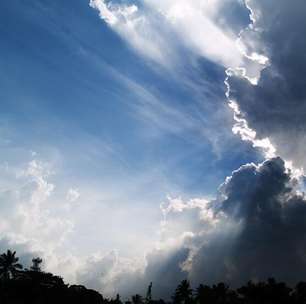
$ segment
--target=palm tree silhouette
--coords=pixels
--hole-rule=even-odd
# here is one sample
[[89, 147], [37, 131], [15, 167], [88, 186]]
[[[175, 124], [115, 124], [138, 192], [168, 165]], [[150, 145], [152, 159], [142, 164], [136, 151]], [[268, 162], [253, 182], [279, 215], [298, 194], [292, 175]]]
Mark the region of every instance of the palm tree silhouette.
[[173, 299], [173, 303], [178, 304], [188, 304], [192, 302], [192, 292], [193, 292], [190, 286], [190, 284], [188, 280], [183, 280], [178, 286], [176, 289], [174, 294], [172, 298]]
[[18, 263], [19, 258], [14, 255], [16, 255], [16, 251], [12, 252], [11, 250], [7, 250], [7, 252], [0, 255], [0, 278], [2, 278], [6, 280], [13, 278], [19, 272], [17, 271], [23, 269], [22, 264]]
[[208, 302], [209, 303], [213, 303], [214, 297], [214, 293], [211, 287], [206, 285], [200, 284], [198, 288], [197, 287], [196, 292], [195, 299], [197, 304], [200, 304]]

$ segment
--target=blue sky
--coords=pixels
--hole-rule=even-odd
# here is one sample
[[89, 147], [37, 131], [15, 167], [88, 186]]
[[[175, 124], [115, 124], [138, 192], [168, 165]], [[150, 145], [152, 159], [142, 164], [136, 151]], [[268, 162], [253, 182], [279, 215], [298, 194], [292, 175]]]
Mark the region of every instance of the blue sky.
[[[1, 30], [2, 41], [1, 46], [1, 94], [2, 104], [1, 119], [3, 131], [13, 146], [34, 151], [42, 155], [53, 148], [65, 157], [64, 166], [74, 174], [101, 176], [103, 163], [99, 158], [108, 157], [114, 164], [112, 169], [136, 174], [162, 165], [164, 173], [181, 187], [186, 187], [193, 191], [208, 191], [213, 194], [216, 185], [234, 168], [254, 156], [248, 147], [241, 145], [235, 149], [230, 149], [230, 153], [218, 142], [215, 147], [208, 137], [211, 115], [216, 115], [224, 125], [215, 131], [225, 138], [231, 146], [239, 143], [231, 133], [231, 113], [227, 111], [224, 95], [224, 68], [202, 58], [189, 58], [183, 63], [178, 75], [174, 76], [168, 71], [141, 57], [130, 49], [125, 42], [104, 23], [97, 18], [97, 13], [82, 1], [76, 1], [73, 7], [68, 4], [56, 1], [49, 3], [42, 1], [28, 5], [20, 0], [10, 4], [2, 3]], [[207, 82], [213, 88], [204, 88]], [[177, 177], [184, 175], [184, 181]], [[194, 66], [189, 66], [192, 59]]]
[[[2, 1], [0, 5], [0, 156], [3, 170], [1, 200], [6, 200], [8, 194], [18, 190], [17, 198], [9, 194], [12, 206], [27, 202], [48, 213], [33, 230], [25, 231], [9, 224], [1, 232], [3, 236], [30, 244], [34, 240], [33, 251], [72, 254], [76, 260], [93, 254], [104, 254], [116, 249], [121, 257], [142, 256], [157, 243], [162, 213], [159, 205], [168, 200], [167, 197], [188, 199], [216, 197], [218, 187], [231, 172], [246, 163], [263, 161], [264, 156], [252, 147], [252, 142], [242, 141], [239, 135], [233, 133], [234, 111], [228, 106], [224, 81], [226, 68], [244, 61], [238, 51], [233, 51], [238, 32], [250, 23], [249, 12], [242, 1], [228, 1], [229, 8], [215, 0], [202, 20], [194, 13], [198, 8], [190, 4], [190, 17], [186, 14], [187, 21], [182, 20], [179, 9], [184, 7], [172, 7], [171, 1], [119, 1], [103, 8], [103, 1]], [[37, 235], [33, 231], [49, 220], [51, 224], [55, 218], [63, 229], [53, 233], [54, 224], [45, 234]], [[171, 17], [172, 27], [158, 13], [158, 9]], [[59, 245], [52, 245], [58, 235], [65, 236]], [[195, 34], [187, 35], [189, 24]], [[49, 269], [60, 269], [55, 262]], [[209, 31], [216, 35], [214, 39], [209, 37]]]

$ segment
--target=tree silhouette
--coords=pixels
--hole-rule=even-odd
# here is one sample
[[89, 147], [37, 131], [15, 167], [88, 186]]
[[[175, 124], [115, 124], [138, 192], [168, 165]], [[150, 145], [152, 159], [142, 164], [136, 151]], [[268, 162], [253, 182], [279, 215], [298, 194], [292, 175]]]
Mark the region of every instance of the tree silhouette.
[[178, 286], [176, 289], [174, 294], [172, 298], [174, 304], [188, 304], [192, 302], [192, 290], [190, 286], [190, 284], [188, 280], [183, 280]]
[[41, 272], [40, 264], [42, 263], [42, 259], [38, 257], [34, 258], [32, 260], [32, 267], [31, 265], [30, 270], [34, 271]]
[[24, 267], [19, 263], [18, 262], [19, 258], [14, 255], [16, 255], [16, 251], [12, 252], [11, 250], [7, 250], [7, 252], [0, 255], [0, 277], [5, 280], [7, 280], [15, 277], [18, 272], [18, 270], [20, 270]]
[[294, 297], [295, 302], [299, 304], [306, 303], [306, 282], [299, 282], [296, 286], [293, 295], [293, 299]]
[[209, 304], [218, 303], [240, 303], [238, 297], [237, 293], [234, 291], [229, 289], [229, 287], [223, 283], [218, 283], [220, 284], [214, 285], [211, 287], [206, 285], [200, 284], [196, 291], [195, 299], [198, 304], [202, 304], [211, 303]]
[[121, 295], [117, 294], [115, 299], [111, 301], [115, 304], [122, 304], [122, 302], [120, 298], [120, 296]]
[[[50, 304], [59, 303], [72, 304], [122, 304], [119, 293], [114, 299], [105, 298], [98, 292], [87, 288], [81, 285], [72, 285], [66, 284], [62, 278], [51, 273], [41, 271], [40, 264], [42, 263], [42, 259], [38, 257], [32, 259], [32, 266], [28, 269], [21, 271], [22, 265], [18, 263], [18, 258], [15, 251], [7, 250], [7, 252], [0, 255], [0, 292], [0, 304], [27, 304], [31, 303]], [[250, 281], [243, 286], [235, 290], [230, 289], [228, 285], [221, 283], [211, 286], [200, 284], [193, 295], [193, 291], [188, 280], [183, 280], [177, 287], [172, 298], [172, 302], [161, 299], [157, 300], [152, 299], [152, 281], [148, 286], [145, 298], [138, 294], [133, 295], [130, 301], [125, 301], [125, 304], [306, 304], [306, 282], [300, 282], [293, 289], [289, 287], [283, 282], [279, 282], [271, 278], [264, 282], [254, 282]]]
[[151, 281], [148, 287], [146, 296], [145, 301], [146, 304], [150, 303], [152, 300], [152, 283]]
[[141, 295], [137, 294], [136, 294], [132, 296], [132, 303], [135, 304], [141, 304], [143, 303], [143, 299]]
[[[285, 283], [277, 283], [275, 279], [270, 278], [267, 282], [260, 282], [256, 283], [249, 281], [247, 285], [242, 287], [238, 289], [238, 293], [243, 297], [245, 303], [261, 303], [266, 302], [270, 304], [274, 304], [289, 303], [293, 303], [293, 299], [292, 292], [291, 288], [287, 287]], [[301, 291], [302, 293], [303, 289], [302, 287]]]
[[200, 304], [209, 303], [213, 303], [214, 301], [214, 296], [213, 291], [211, 287], [206, 285], [200, 284], [196, 291], [195, 297], [196, 303]]

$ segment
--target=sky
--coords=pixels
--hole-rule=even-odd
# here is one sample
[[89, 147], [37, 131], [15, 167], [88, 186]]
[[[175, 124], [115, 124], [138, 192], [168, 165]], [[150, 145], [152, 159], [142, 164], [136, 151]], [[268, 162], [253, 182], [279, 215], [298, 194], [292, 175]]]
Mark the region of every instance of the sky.
[[263, 279], [273, 275], [292, 283], [305, 277], [306, 251], [305, 228], [306, 206], [304, 168], [306, 90], [304, 75], [306, 71], [305, 15], [306, 5], [303, 1], [265, 0], [117, 0], [33, 1], [14, 0], [0, 2], [0, 250], [15, 249], [26, 267], [35, 255], [44, 259], [44, 269], [63, 276], [70, 283], [84, 284], [106, 295], [144, 293], [149, 283], [153, 281], [153, 295], [168, 297], [181, 279], [188, 278], [194, 286], [200, 282], [214, 283], [222, 280], [235, 285], [250, 279]]

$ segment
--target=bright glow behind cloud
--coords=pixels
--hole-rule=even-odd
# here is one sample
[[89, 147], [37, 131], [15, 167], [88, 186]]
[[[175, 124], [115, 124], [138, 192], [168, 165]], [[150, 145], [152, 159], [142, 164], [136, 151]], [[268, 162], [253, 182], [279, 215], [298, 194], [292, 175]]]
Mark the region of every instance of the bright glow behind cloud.
[[144, 7], [138, 8], [135, 4], [129, 5], [117, 4], [113, 2], [107, 2], [103, 0], [91, 0], [89, 5], [98, 10], [101, 18], [135, 49], [143, 55], [166, 66], [172, 63], [178, 55], [174, 48], [177, 44], [191, 51], [199, 56], [207, 58], [226, 67], [233, 66], [240, 66], [243, 60], [243, 56], [236, 47], [236, 36], [229, 30], [230, 26], [225, 26], [221, 27], [217, 22], [219, 10], [223, 5], [221, 1], [206, 1], [200, 0], [187, 2], [170, 0], [162, 1], [156, 1], [146, 0]]
[[90, 0], [90, 6], [98, 10], [101, 18], [124, 39], [141, 54], [146, 56], [167, 66], [167, 61], [170, 59], [171, 49], [167, 42], [167, 33], [162, 33], [158, 27], [158, 20], [141, 13], [136, 5], [118, 5], [111, 2], [107, 4], [102, 0]]

